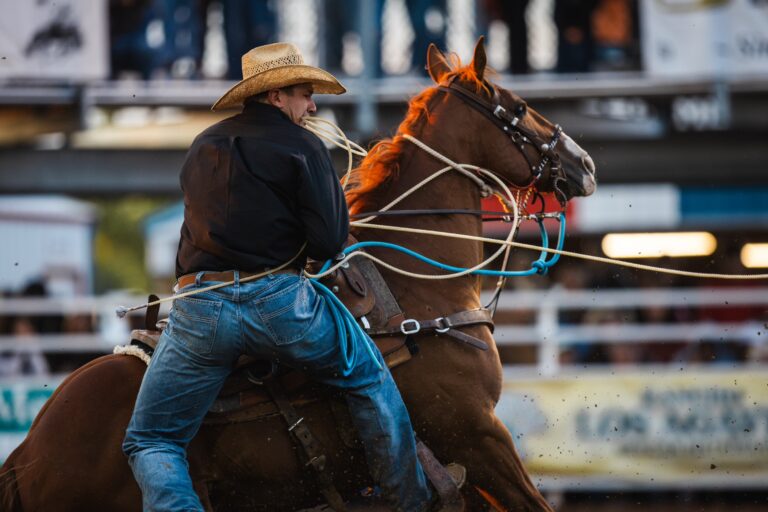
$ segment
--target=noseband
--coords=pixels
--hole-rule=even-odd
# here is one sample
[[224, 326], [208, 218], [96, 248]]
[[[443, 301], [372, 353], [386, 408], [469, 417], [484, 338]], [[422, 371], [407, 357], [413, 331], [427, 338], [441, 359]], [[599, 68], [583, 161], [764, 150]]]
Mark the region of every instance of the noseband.
[[[531, 171], [531, 178], [527, 186], [536, 186], [547, 166], [551, 167], [550, 174], [553, 189], [562, 205], [566, 202], [566, 196], [559, 184], [567, 181], [559, 156], [555, 150], [563, 131], [560, 125], [556, 124], [552, 136], [548, 142], [541, 142], [538, 136], [520, 125], [520, 121], [525, 113], [518, 117], [509, 113], [501, 104], [500, 94], [495, 86], [488, 84], [493, 89], [493, 95], [490, 102], [479, 95], [459, 85], [452, 80], [446, 85], [438, 85], [439, 89], [447, 93], [455, 95], [467, 104], [482, 114], [508, 135], [526, 161]], [[525, 144], [531, 145], [541, 157], [537, 165], [532, 162], [525, 150]]]

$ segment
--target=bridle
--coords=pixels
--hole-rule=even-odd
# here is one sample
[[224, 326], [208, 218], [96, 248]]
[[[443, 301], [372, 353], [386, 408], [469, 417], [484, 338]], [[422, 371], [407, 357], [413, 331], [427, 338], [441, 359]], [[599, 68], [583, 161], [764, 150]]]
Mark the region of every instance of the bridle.
[[[548, 142], [543, 142], [539, 136], [522, 126], [519, 121], [526, 115], [525, 111], [512, 115], [501, 103], [501, 97], [497, 88], [489, 82], [483, 82], [493, 93], [490, 101], [455, 82], [455, 75], [446, 82], [437, 85], [438, 90], [453, 95], [480, 113], [508, 135], [527, 163], [531, 173], [528, 183], [518, 184], [494, 172], [495, 176], [518, 190], [526, 190], [541, 202], [541, 212], [523, 215], [539, 222], [544, 218], [552, 216], [544, 212], [545, 204], [543, 198], [535, 186], [540, 181], [545, 170], [549, 165], [553, 191], [563, 209], [568, 197], [560, 187], [560, 183], [568, 181], [556, 150], [563, 132], [562, 127], [557, 123]], [[380, 216], [409, 216], [451, 214], [466, 214], [480, 216], [486, 221], [511, 220], [508, 212], [467, 209], [426, 209], [392, 210], [385, 209], [351, 215], [351, 218], [362, 219]], [[481, 196], [486, 197], [491, 190], [479, 178], [462, 169], [458, 169], [481, 186]], [[531, 145], [540, 156], [538, 163], [533, 162], [526, 151], [525, 144]], [[419, 145], [424, 150], [433, 151], [408, 135], [403, 136]], [[529, 195], [525, 195], [522, 201], [518, 201], [522, 207], [526, 208]]]
[[[492, 84], [484, 82], [493, 91], [491, 102], [455, 82], [454, 76], [447, 83], [438, 85], [438, 89], [459, 98], [490, 120], [493, 124], [503, 130], [509, 137], [526, 161], [531, 171], [531, 177], [528, 183], [521, 187], [528, 187], [535, 186], [541, 178], [545, 169], [549, 166], [553, 189], [559, 202], [564, 205], [567, 200], [565, 192], [560, 188], [560, 184], [567, 181], [556, 148], [563, 131], [561, 126], [557, 123], [549, 141], [545, 142], [532, 132], [520, 125], [520, 120], [526, 115], [525, 111], [518, 114], [511, 114], [506, 108], [501, 105], [501, 98], [497, 88]], [[526, 144], [532, 146], [540, 156], [539, 163], [532, 162], [524, 148]], [[516, 188], [522, 186], [515, 184]]]

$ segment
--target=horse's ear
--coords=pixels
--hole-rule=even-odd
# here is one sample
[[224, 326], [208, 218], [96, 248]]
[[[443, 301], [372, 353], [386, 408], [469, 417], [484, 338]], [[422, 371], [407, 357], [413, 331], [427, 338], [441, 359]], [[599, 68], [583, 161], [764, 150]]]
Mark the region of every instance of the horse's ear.
[[474, 70], [479, 80], [483, 80], [483, 76], [487, 63], [487, 59], [484, 44], [485, 38], [484, 36], [480, 36], [475, 46], [472, 64]]
[[451, 72], [451, 68], [443, 53], [438, 49], [434, 43], [430, 43], [427, 52], [427, 71], [434, 82], [439, 84], [444, 76], [450, 72]]

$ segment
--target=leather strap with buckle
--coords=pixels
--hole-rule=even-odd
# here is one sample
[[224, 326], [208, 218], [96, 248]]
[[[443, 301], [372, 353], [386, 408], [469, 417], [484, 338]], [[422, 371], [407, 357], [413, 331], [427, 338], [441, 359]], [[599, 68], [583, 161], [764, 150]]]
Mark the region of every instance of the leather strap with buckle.
[[400, 322], [383, 328], [375, 329], [368, 329], [367, 333], [372, 337], [384, 335], [394, 335], [398, 334], [413, 335], [423, 332], [433, 332], [451, 337], [456, 340], [485, 351], [489, 348], [486, 342], [474, 336], [465, 333], [457, 329], [458, 327], [485, 324], [493, 331], [493, 321], [489, 310], [484, 308], [462, 311], [446, 316], [428, 320], [407, 319], [399, 316]]
[[[205, 271], [199, 282], [229, 282], [235, 280], [235, 271], [225, 271], [217, 272]], [[178, 290], [195, 283], [199, 272], [184, 275], [178, 278], [177, 283]], [[274, 274], [290, 274], [299, 275], [299, 270], [292, 267], [279, 270], [273, 271]], [[239, 271], [239, 278], [242, 279], [254, 276], [265, 272], [269, 269], [265, 269], [259, 272], [249, 272]]]
[[326, 499], [328, 504], [334, 511], [343, 512], [347, 511], [344, 501], [336, 488], [329, 470], [326, 465], [327, 459], [320, 444], [312, 433], [287, 396], [281, 384], [270, 379], [264, 382], [267, 388], [288, 426], [288, 430], [294, 439], [298, 441], [302, 449], [306, 467], [310, 467], [314, 472], [319, 484], [320, 491]]

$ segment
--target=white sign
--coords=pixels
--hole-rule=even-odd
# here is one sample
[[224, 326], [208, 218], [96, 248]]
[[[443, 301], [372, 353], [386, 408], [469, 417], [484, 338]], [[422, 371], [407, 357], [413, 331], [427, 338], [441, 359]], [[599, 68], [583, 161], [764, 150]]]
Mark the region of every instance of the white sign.
[[103, 0], [40, 0], [34, 1], [0, 0], [0, 55], [0, 78], [47, 79], [82, 81], [107, 77], [109, 70], [109, 40], [107, 30], [107, 2]]
[[34, 280], [44, 280], [49, 293], [58, 296], [72, 296], [91, 292], [93, 279], [93, 229], [96, 213], [94, 207], [87, 203], [65, 197], [49, 195], [39, 196], [10, 196], [0, 196], [0, 238], [3, 242], [0, 248], [0, 288], [17, 292]]
[[641, 0], [641, 24], [644, 67], [649, 74], [668, 76], [729, 76], [741, 74], [755, 74], [768, 75], [768, 0]]
[[674, 229], [680, 225], [680, 190], [673, 184], [645, 184], [632, 186], [614, 185], [602, 185], [597, 188], [597, 192], [587, 200], [577, 202], [575, 208], [575, 220], [579, 230], [583, 232], [598, 233], [615, 230]]

